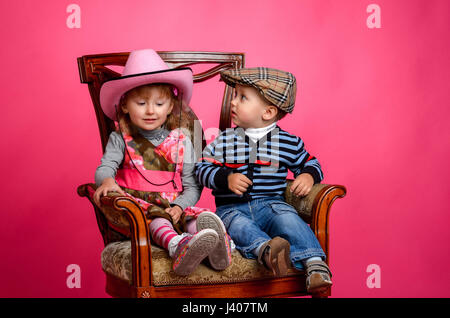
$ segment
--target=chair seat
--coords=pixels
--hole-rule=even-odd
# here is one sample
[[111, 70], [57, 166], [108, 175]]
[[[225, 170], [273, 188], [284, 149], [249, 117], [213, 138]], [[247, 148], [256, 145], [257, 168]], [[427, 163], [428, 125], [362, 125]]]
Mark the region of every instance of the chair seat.
[[[255, 260], [243, 258], [237, 250], [232, 251], [232, 263], [228, 268], [222, 271], [216, 271], [205, 264], [200, 264], [194, 272], [185, 277], [179, 276], [174, 273], [172, 269], [172, 260], [166, 251], [157, 246], [152, 245], [151, 251], [152, 255], [152, 266], [153, 282], [154, 286], [166, 286], [192, 284], [208, 284], [231, 283], [262, 279], [273, 277], [272, 273], [266, 269]], [[131, 241], [127, 240], [108, 244], [101, 253], [101, 261], [103, 270], [109, 274], [132, 283]], [[291, 270], [287, 276], [303, 275], [304, 271]]]

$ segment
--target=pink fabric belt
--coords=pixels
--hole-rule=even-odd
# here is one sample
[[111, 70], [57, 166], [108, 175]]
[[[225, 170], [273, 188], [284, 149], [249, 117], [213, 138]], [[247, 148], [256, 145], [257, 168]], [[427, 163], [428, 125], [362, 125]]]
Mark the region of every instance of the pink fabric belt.
[[[176, 172], [174, 177], [174, 172], [153, 170], [142, 170], [138, 171], [135, 169], [118, 169], [116, 176], [116, 182], [121, 186], [131, 189], [143, 191], [154, 192], [182, 192], [182, 186], [181, 177], [180, 173]], [[155, 184], [164, 184], [162, 185], [154, 185], [148, 182], [142, 177], [140, 173], [142, 173], [146, 179]], [[176, 185], [176, 189], [173, 185], [172, 178]]]

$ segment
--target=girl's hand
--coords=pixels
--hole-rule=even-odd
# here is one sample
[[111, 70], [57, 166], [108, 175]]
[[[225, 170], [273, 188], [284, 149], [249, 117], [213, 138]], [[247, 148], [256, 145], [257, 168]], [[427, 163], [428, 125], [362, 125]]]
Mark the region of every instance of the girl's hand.
[[167, 208], [166, 207], [165, 212], [172, 216], [171, 217], [175, 225], [180, 219], [180, 217], [183, 212], [183, 211], [180, 206], [176, 205], [173, 207]]
[[246, 192], [248, 188], [252, 183], [252, 181], [244, 175], [240, 173], [232, 173], [228, 175], [228, 188], [233, 192], [238, 195], [241, 195]]
[[121, 195], [125, 195], [125, 193], [115, 181], [113, 178], [105, 178], [107, 179], [103, 180], [102, 185], [98, 187], [94, 194], [94, 201], [99, 208], [101, 204], [100, 200], [101, 196], [105, 196], [110, 192], [117, 192], [121, 194]]
[[306, 196], [310, 192], [312, 187], [314, 184], [314, 180], [312, 176], [308, 173], [304, 173], [297, 176], [297, 177], [293, 182], [290, 188], [290, 191], [294, 193], [295, 195], [300, 196]]

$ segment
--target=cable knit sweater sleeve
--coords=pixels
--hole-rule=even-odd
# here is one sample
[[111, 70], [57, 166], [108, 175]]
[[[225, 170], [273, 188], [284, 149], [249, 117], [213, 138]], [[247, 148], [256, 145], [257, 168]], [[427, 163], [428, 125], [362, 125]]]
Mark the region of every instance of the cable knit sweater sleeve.
[[124, 158], [124, 142], [120, 135], [116, 132], [111, 132], [108, 142], [106, 146], [104, 155], [101, 159], [101, 164], [97, 168], [95, 174], [95, 182], [98, 187], [102, 184], [103, 180], [109, 177], [114, 178], [118, 169]]

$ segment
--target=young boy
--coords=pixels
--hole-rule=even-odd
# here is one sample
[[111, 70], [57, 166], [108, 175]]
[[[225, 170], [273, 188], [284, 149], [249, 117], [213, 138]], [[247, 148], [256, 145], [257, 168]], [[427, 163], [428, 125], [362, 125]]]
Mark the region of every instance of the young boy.
[[315, 183], [319, 183], [323, 178], [321, 167], [317, 159], [305, 151], [303, 142], [300, 138], [280, 129], [275, 123], [293, 110], [296, 94], [296, 79], [291, 73], [273, 69], [259, 67], [255, 68], [228, 70], [221, 73], [221, 79], [227, 84], [235, 88], [235, 95], [231, 103], [231, 116], [236, 128], [230, 128], [223, 132], [204, 149], [202, 161], [196, 164], [196, 176], [201, 184], [213, 190], [217, 209], [216, 214], [221, 218], [237, 248], [246, 258], [255, 258], [276, 275], [285, 275], [292, 264], [298, 269], [306, 268], [307, 278], [307, 290], [312, 293], [325, 290], [331, 286], [331, 272], [324, 261], [325, 255], [312, 230], [298, 215], [295, 209], [284, 201], [283, 194], [286, 188], [286, 179], [289, 168], [294, 174], [295, 178], [290, 189], [295, 194], [299, 196], [307, 195]]

